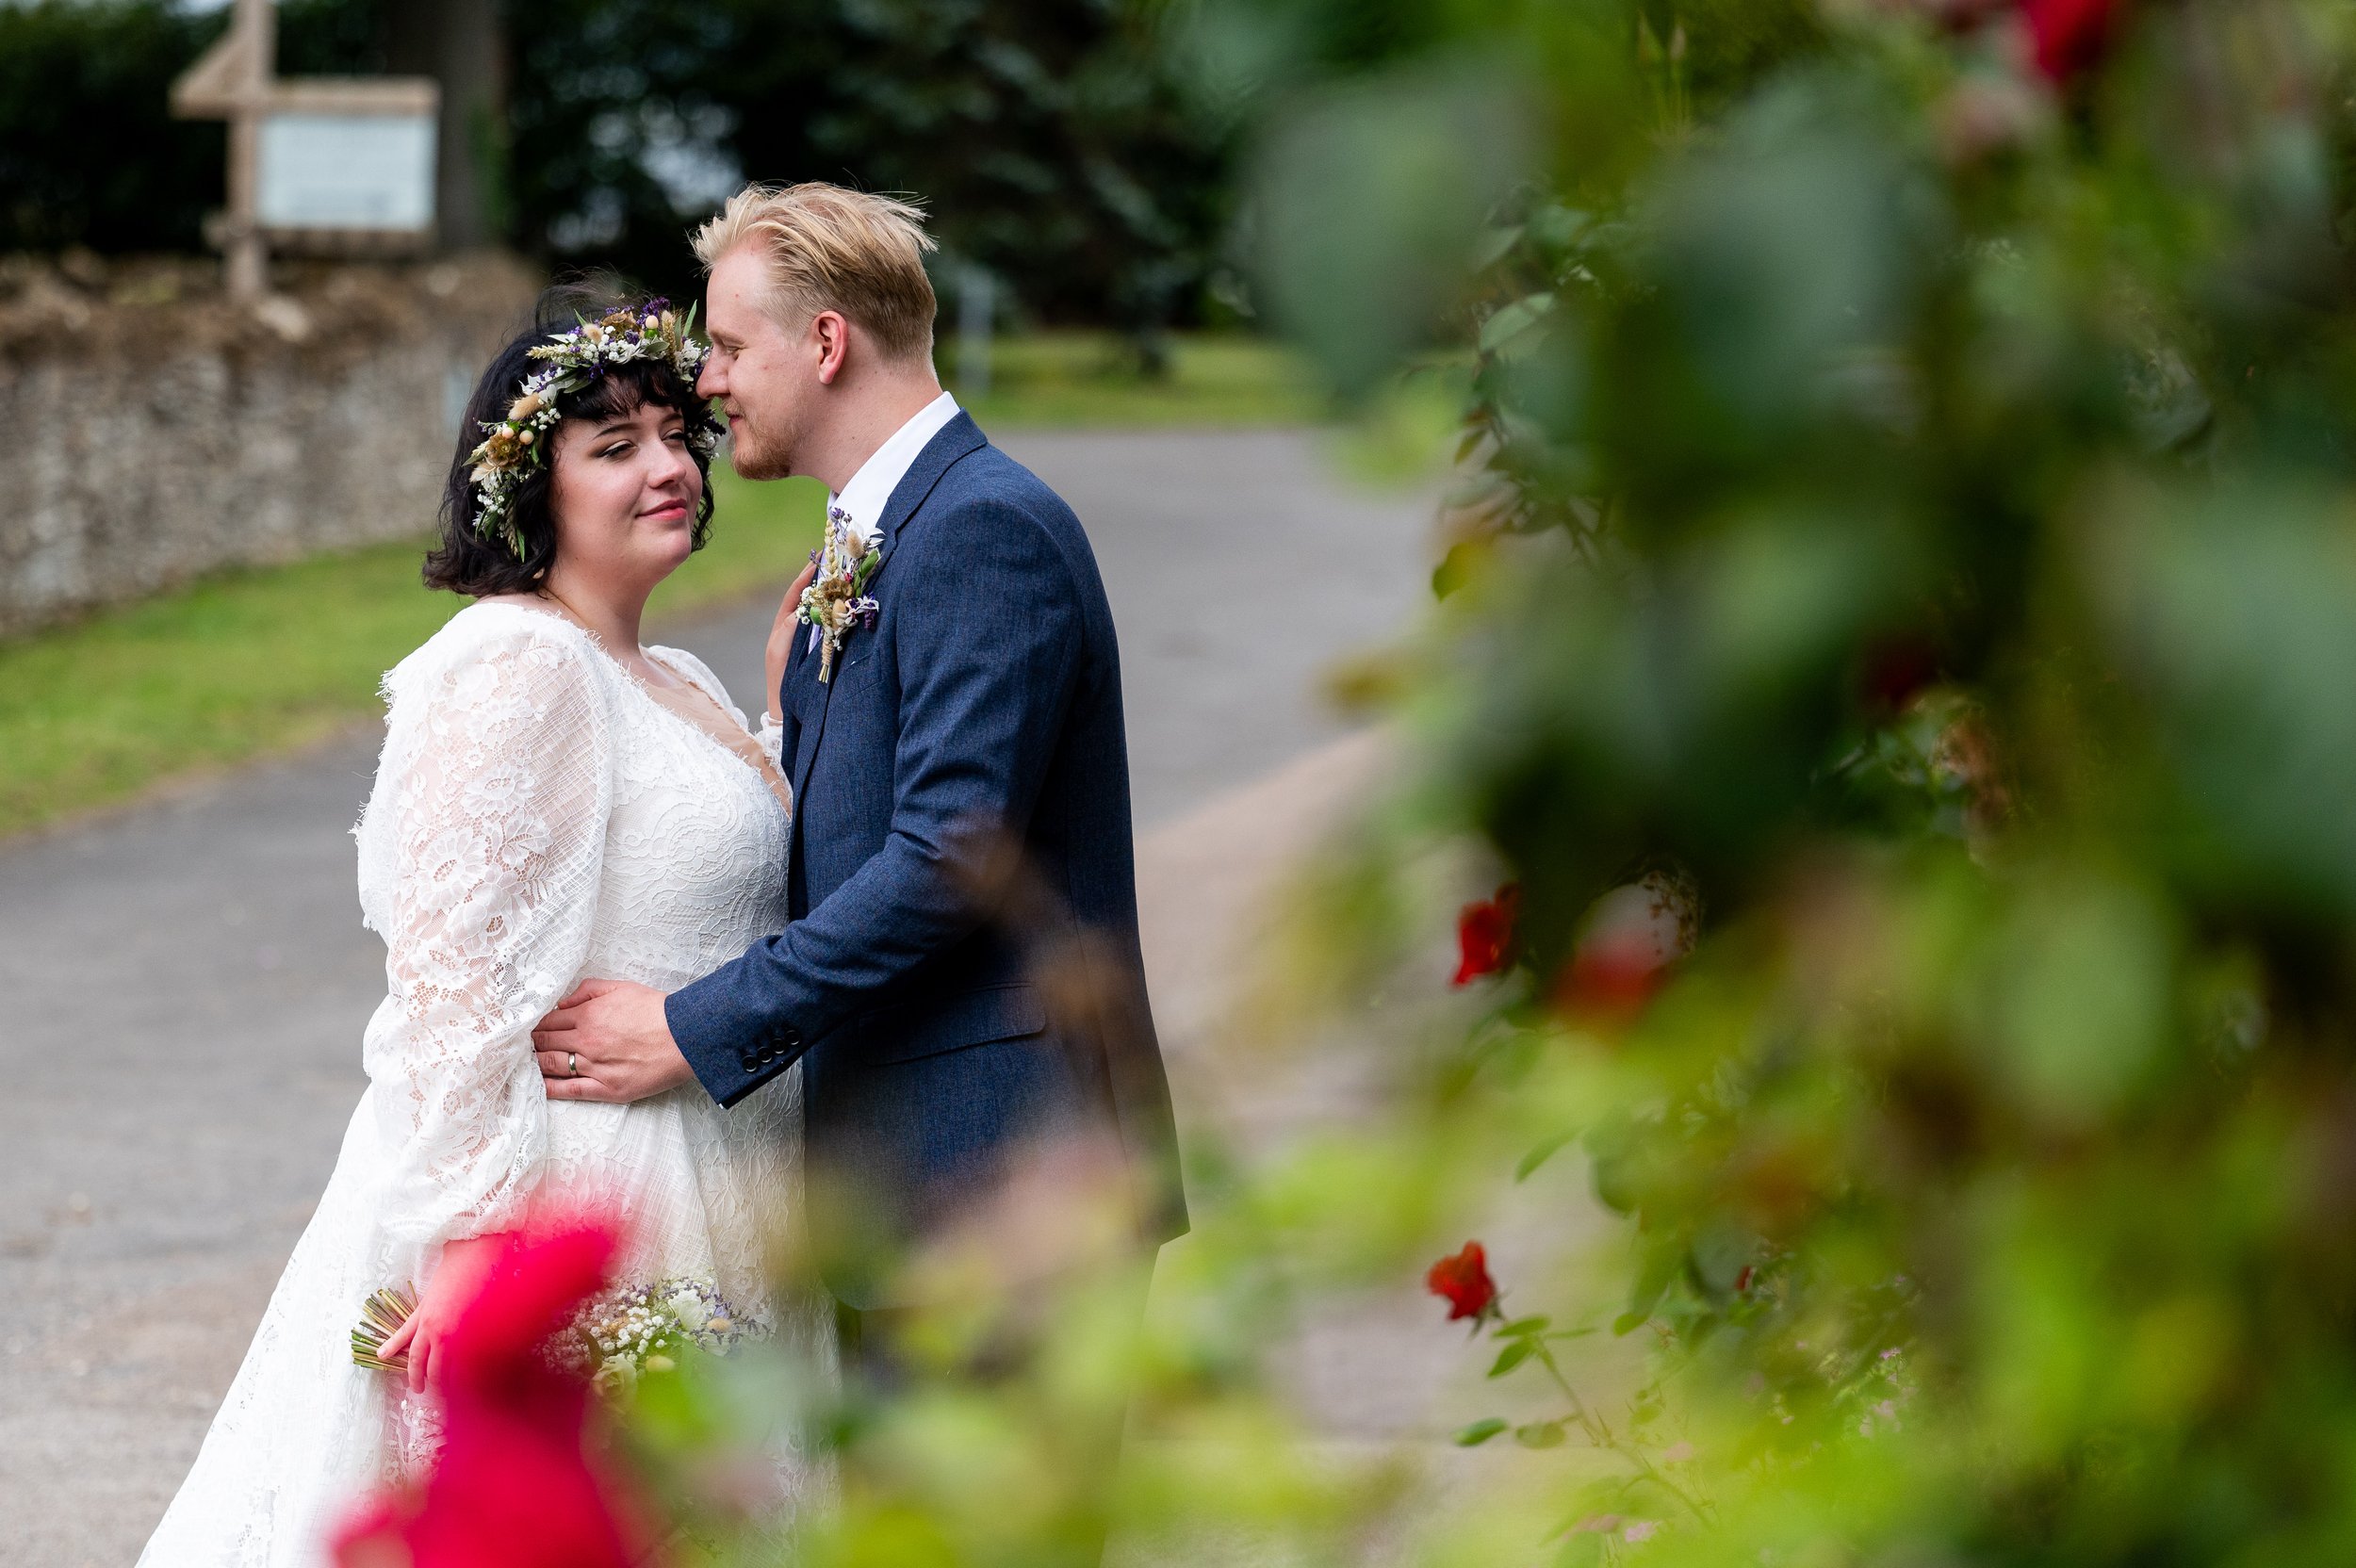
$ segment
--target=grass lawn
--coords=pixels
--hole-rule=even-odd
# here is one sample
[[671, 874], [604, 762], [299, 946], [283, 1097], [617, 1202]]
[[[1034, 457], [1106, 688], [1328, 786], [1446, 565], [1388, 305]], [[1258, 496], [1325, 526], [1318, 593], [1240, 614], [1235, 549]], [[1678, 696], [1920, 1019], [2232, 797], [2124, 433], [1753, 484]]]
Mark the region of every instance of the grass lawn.
[[1090, 333], [1055, 333], [996, 341], [990, 355], [989, 390], [979, 393], [961, 384], [955, 342], [944, 342], [940, 357], [942, 377], [985, 428], [1307, 425], [1330, 418], [1330, 410], [1304, 366], [1293, 355], [1262, 340], [1226, 335], [1174, 335], [1170, 341], [1169, 374], [1156, 381], [1144, 380], [1133, 356], [1113, 335]]
[[[440, 626], [463, 601], [418, 585], [422, 540], [384, 545], [281, 566], [226, 572], [142, 602], [0, 645], [0, 837], [131, 797], [170, 777], [293, 748], [379, 714], [379, 677]], [[1322, 407], [1300, 364], [1279, 349], [1245, 338], [1175, 338], [1170, 376], [1147, 383], [1108, 335], [1060, 334], [999, 341], [993, 350], [990, 392], [959, 398], [987, 427], [1305, 424], [1322, 417]], [[654, 618], [774, 588], [793, 578], [817, 538], [824, 495], [812, 482], [749, 485], [721, 471], [714, 539], [656, 595]]]

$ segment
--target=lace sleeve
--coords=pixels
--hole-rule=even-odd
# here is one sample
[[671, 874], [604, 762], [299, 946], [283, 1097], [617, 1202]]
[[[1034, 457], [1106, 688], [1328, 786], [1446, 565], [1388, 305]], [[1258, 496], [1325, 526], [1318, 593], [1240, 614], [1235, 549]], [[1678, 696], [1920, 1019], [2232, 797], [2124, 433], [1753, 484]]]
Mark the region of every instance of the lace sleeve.
[[576, 983], [587, 954], [611, 797], [604, 710], [589, 653], [552, 629], [510, 629], [434, 667], [400, 675], [373, 812], [383, 809], [391, 879], [381, 932], [387, 941], [390, 999], [371, 1028], [365, 1057], [385, 1145], [394, 1152], [380, 1209], [388, 1238], [417, 1247], [507, 1228], [521, 1219], [546, 1157], [547, 1102], [529, 1037], [532, 1025]]

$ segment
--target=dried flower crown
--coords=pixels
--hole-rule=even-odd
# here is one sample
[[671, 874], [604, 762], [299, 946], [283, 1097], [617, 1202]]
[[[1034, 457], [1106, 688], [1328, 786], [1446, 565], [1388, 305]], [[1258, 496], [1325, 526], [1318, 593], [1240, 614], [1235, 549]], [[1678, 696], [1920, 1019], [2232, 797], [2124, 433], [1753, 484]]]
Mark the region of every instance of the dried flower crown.
[[[683, 316], [671, 309], [667, 299], [657, 297], [592, 320], [582, 319], [529, 352], [546, 365], [526, 377], [504, 418], [481, 424], [487, 436], [469, 455], [479, 503], [475, 528], [483, 537], [499, 539], [520, 557], [523, 548], [512, 518], [513, 501], [529, 469], [546, 463], [547, 435], [563, 418], [562, 397], [594, 384], [611, 368], [650, 361], [665, 362], [687, 385], [693, 385], [711, 349], [692, 336], [695, 312], [691, 306]], [[690, 422], [689, 439], [706, 455], [713, 449], [717, 432]]]

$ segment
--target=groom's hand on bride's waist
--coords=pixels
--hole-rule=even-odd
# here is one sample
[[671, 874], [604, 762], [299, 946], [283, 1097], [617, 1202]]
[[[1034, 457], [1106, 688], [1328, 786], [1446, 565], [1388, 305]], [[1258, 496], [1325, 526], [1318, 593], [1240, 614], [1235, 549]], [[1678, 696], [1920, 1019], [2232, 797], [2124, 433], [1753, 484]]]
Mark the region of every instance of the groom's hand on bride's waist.
[[665, 1014], [665, 993], [631, 982], [586, 979], [534, 1028], [532, 1038], [548, 1098], [630, 1103], [690, 1082], [695, 1076], [671, 1034]]

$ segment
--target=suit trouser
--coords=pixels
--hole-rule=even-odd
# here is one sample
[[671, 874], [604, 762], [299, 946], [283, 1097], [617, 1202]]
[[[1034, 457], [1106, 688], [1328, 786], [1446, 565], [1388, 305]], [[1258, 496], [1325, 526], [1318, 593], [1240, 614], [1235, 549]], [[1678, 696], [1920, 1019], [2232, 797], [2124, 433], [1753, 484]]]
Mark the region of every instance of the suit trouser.
[[[976, 1352], [947, 1367], [908, 1353], [906, 1347], [927, 1315], [924, 1308], [854, 1309], [837, 1302], [836, 1316], [841, 1362], [846, 1388], [859, 1400], [889, 1400], [935, 1387], [1014, 1393], [1035, 1365], [1053, 1330], [1054, 1314], [1006, 1313], [1013, 1331], [991, 1336]], [[1092, 1403], [1080, 1420], [1059, 1419], [1055, 1441], [1070, 1456], [1068, 1527], [1039, 1547], [1040, 1568], [1090, 1568], [1102, 1560], [1129, 1408], [1125, 1386]], [[1059, 1300], [1076, 1289], [1104, 1289], [1134, 1336], [1141, 1331], [1154, 1261], [1151, 1254], [1114, 1267], [1108, 1283], [1103, 1274], [1030, 1282], [1021, 1289], [1024, 1302]]]

